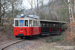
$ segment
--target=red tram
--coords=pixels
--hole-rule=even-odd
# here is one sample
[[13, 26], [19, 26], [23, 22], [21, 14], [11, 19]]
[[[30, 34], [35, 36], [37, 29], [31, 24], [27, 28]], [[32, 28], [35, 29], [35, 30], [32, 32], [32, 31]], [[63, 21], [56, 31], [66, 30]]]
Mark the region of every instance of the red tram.
[[22, 36], [28, 36], [39, 35], [40, 33], [40, 23], [39, 19], [29, 18], [15, 18], [14, 21], [14, 36], [18, 37], [18, 36], [22, 38], [24, 37]]
[[56, 33], [61, 34], [62, 29], [62, 25], [68, 22], [57, 21], [43, 20], [39, 20], [39, 18], [34, 18], [26, 17], [24, 18], [14, 18], [14, 36], [23, 38], [23, 37], [36, 35], [46, 34], [44, 35], [49, 34], [58, 34]]

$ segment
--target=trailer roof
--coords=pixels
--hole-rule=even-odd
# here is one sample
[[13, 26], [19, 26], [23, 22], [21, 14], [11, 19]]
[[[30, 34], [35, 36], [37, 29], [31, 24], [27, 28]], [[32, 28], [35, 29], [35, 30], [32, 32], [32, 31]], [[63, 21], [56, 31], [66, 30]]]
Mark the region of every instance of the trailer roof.
[[51, 22], [62, 23], [68, 23], [70, 22], [63, 21], [59, 21], [47, 20], [41, 20], [39, 21], [46, 22]]

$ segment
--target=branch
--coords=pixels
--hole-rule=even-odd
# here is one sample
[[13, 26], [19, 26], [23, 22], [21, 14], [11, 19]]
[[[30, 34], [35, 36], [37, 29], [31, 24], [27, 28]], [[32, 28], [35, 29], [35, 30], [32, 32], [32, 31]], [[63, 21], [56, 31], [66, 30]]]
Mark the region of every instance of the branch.
[[0, 17], [4, 15], [5, 13], [4, 11], [4, 13], [0, 15]]
[[27, 0], [30, 5], [31, 5], [31, 2], [28, 0]]
[[0, 6], [3, 7], [3, 5], [4, 5], [8, 2], [6, 2], [2, 4], [0, 2]]
[[67, 4], [65, 0], [64, 1], [67, 7]]

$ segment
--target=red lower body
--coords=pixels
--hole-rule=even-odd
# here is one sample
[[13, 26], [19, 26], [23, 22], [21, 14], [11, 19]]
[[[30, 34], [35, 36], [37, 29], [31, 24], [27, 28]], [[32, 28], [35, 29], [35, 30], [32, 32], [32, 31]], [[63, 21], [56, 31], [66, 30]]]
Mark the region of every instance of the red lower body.
[[[41, 28], [39, 27], [14, 27], [14, 36], [29, 36], [38, 35], [42, 33]], [[49, 28], [49, 32], [51, 33], [52, 32], [57, 31], [61, 32], [61, 28], [55, 29]], [[44, 28], [44, 30], [45, 30], [45, 29]]]
[[40, 33], [40, 29], [39, 31], [40, 27], [14, 27], [14, 36], [28, 36], [39, 35]]

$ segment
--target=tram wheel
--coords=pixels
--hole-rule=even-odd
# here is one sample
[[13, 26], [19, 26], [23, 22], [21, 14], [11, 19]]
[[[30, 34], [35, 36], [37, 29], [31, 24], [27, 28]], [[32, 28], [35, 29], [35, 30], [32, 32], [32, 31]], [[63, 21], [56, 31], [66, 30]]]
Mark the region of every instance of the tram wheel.
[[23, 39], [23, 37], [19, 37], [22, 39]]
[[18, 38], [18, 36], [14, 36], [17, 38]]

